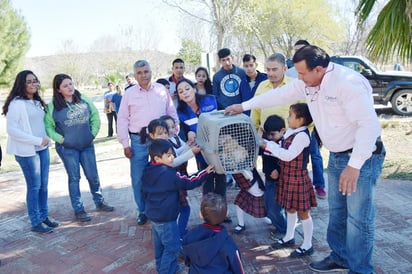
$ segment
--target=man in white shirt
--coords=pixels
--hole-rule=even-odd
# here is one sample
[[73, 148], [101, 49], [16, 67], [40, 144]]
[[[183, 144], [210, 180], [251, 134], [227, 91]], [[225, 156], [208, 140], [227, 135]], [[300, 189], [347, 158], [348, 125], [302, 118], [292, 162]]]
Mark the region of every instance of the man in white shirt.
[[309, 45], [302, 48], [295, 53], [293, 61], [299, 77], [288, 84], [272, 90], [243, 103], [230, 106], [225, 109], [226, 114], [237, 114], [249, 109], [262, 108], [294, 102], [299, 100], [306, 99], [314, 122], [324, 146], [330, 151], [328, 174], [329, 193], [328, 198], [330, 212], [327, 233], [327, 240], [332, 252], [322, 261], [310, 263], [310, 268], [314, 271], [323, 272], [349, 269], [355, 273], [374, 273], [372, 258], [374, 239], [374, 225], [375, 215], [373, 202], [375, 185], [380, 175], [385, 155], [385, 150], [380, 140], [381, 128], [373, 104], [372, 89], [368, 81], [362, 75], [342, 66], [330, 62], [329, 54], [314, 45]]
[[[322, 156], [320, 152], [320, 146], [317, 139], [314, 128], [312, 128], [311, 131], [310, 156], [312, 167], [312, 178], [313, 184], [315, 188], [315, 192], [318, 199], [326, 199], [325, 183], [323, 171], [323, 161]], [[305, 46], [310, 45], [307, 40], [298, 40], [294, 45], [294, 51], [297, 51], [301, 48]], [[286, 71], [286, 75], [293, 78], [298, 78], [298, 74], [294, 66]]]

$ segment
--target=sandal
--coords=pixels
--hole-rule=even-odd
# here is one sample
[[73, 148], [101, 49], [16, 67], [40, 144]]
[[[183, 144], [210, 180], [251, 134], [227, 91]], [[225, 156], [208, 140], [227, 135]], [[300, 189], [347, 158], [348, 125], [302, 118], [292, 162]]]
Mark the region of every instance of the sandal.
[[243, 231], [245, 230], [245, 226], [238, 225], [234, 228], [233, 232], [236, 234], [239, 234]]

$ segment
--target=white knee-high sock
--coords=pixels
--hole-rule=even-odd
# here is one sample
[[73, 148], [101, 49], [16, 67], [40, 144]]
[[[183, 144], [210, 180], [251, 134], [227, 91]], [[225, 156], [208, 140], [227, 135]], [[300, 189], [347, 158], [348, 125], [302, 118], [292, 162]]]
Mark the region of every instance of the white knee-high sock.
[[286, 234], [283, 238], [283, 241], [287, 242], [288, 241], [294, 238], [295, 229], [297, 220], [297, 212], [293, 213], [287, 213], [287, 229]]
[[301, 244], [301, 248], [307, 250], [311, 248], [312, 246], [313, 227], [313, 221], [310, 215], [309, 218], [301, 221], [302, 223], [303, 230], [304, 236], [304, 240], [302, 246]]
[[245, 214], [243, 210], [237, 205], [236, 206], [236, 212], [238, 221], [238, 225], [243, 226], [244, 226], [244, 214]]

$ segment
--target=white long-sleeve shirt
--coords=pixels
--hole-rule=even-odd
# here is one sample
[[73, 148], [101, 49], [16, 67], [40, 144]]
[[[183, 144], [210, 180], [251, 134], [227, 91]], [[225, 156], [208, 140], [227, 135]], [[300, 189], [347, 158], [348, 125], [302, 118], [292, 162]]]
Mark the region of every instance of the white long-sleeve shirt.
[[[38, 151], [44, 138], [46, 135], [43, 119], [44, 115], [44, 111], [40, 107], [36, 117], [38, 122], [31, 125], [28, 112], [26, 108], [26, 104], [30, 104], [28, 100], [16, 98], [10, 102], [6, 117], [7, 121], [7, 132], [8, 136], [7, 147], [7, 153], [23, 157], [28, 157], [36, 155], [36, 148]], [[43, 127], [40, 130], [34, 131], [31, 126]], [[38, 131], [44, 136], [35, 136], [33, 133]]]
[[275, 142], [271, 141], [267, 141], [266, 146], [265, 152], [268, 151], [270, 152], [272, 156], [279, 158], [280, 160], [289, 162], [296, 158], [304, 149], [310, 145], [310, 139], [308, 135], [303, 131], [308, 128], [305, 126], [294, 129], [288, 129], [284, 135], [284, 139], [288, 138], [288, 137], [297, 132], [298, 132], [293, 140], [292, 144], [287, 149], [283, 148]]
[[367, 79], [358, 73], [342, 66], [331, 62], [328, 66], [325, 74], [319, 87], [313, 87], [307, 88], [302, 80], [296, 79], [288, 84], [278, 88], [269, 91], [248, 101], [242, 103], [243, 110], [268, 107], [290, 103], [305, 99], [307, 103], [314, 122], [324, 146], [332, 152], [339, 152], [354, 148], [353, 149], [348, 165], [355, 168], [360, 169], [363, 164], [371, 155], [375, 148], [376, 139], [381, 135], [381, 128], [375, 111], [373, 105], [372, 89]]

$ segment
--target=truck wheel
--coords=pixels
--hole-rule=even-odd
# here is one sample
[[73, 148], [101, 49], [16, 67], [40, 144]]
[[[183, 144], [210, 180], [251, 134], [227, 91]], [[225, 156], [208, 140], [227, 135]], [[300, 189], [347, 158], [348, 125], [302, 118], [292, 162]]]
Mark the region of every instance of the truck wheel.
[[392, 108], [395, 113], [401, 115], [412, 115], [412, 90], [398, 90], [393, 96], [391, 100]]

